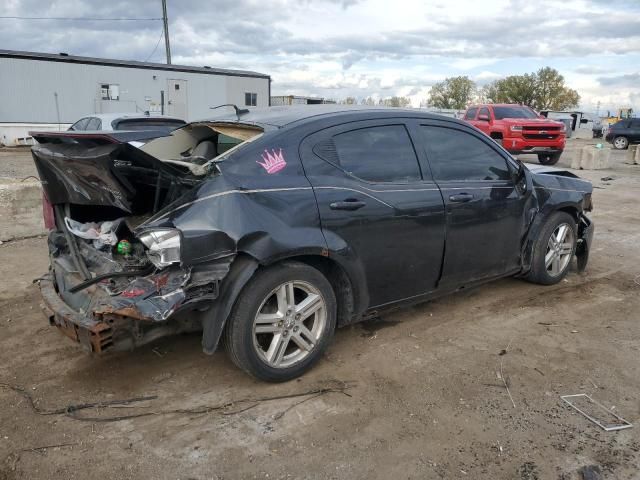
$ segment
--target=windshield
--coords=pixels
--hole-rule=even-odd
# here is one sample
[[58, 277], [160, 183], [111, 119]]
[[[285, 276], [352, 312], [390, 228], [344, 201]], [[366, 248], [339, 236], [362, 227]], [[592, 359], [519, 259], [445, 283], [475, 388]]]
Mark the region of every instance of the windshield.
[[501, 120], [507, 118], [538, 118], [538, 115], [532, 110], [527, 107], [519, 106], [493, 106], [494, 114], [496, 120]]

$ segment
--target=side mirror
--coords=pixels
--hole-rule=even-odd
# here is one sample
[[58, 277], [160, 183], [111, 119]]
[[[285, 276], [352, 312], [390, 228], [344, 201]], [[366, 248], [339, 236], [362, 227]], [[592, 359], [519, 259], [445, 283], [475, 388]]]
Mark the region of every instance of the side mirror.
[[516, 160], [517, 164], [518, 167], [516, 171], [512, 173], [514, 184], [518, 184], [523, 181], [526, 175], [526, 167], [525, 167], [523, 162], [519, 160]]
[[489, 116], [484, 114], [480, 115], [478, 117], [479, 122], [480, 121], [485, 121], [489, 122], [490, 120]]

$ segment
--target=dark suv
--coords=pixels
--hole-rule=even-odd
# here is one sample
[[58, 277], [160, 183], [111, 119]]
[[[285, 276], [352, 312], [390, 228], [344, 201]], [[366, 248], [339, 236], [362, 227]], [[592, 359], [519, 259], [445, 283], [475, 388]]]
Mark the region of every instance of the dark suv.
[[640, 143], [640, 118], [633, 118], [631, 119], [627, 119], [621, 120], [611, 126], [608, 131], [605, 138], [606, 141], [612, 144], [615, 149], [627, 149], [630, 143]]
[[585, 212], [591, 210], [591, 184], [566, 171], [539, 166], [527, 168], [480, 131], [461, 121], [412, 110], [351, 108], [336, 105], [255, 109], [191, 124], [137, 148], [125, 143], [59, 143], [54, 135], [41, 137], [33, 152], [46, 195], [45, 214], [50, 233], [51, 272], [39, 282], [50, 323], [92, 352], [128, 349], [177, 332], [201, 330], [203, 351], [213, 353], [222, 337], [232, 360], [241, 368], [263, 380], [283, 381], [300, 375], [321, 357], [337, 326], [348, 325], [387, 308], [419, 302], [505, 276], [520, 276], [539, 284], [554, 284], [564, 278], [575, 255], [579, 270], [586, 266], [593, 227]]

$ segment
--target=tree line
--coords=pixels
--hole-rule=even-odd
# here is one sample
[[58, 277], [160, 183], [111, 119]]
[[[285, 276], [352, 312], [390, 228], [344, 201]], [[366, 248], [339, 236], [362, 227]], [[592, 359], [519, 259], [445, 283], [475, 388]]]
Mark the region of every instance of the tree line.
[[[564, 77], [556, 70], [549, 67], [544, 67], [535, 72], [519, 75], [512, 75], [480, 87], [467, 76], [450, 77], [432, 86], [428, 99], [420, 105], [444, 109], [464, 109], [471, 103], [514, 103], [526, 105], [537, 110], [564, 110], [577, 107], [580, 99], [578, 92], [566, 86]], [[348, 97], [338, 103], [349, 104], [376, 105], [399, 107], [407, 107], [411, 103], [409, 98], [396, 96], [376, 101], [371, 96], [358, 102], [355, 97]]]

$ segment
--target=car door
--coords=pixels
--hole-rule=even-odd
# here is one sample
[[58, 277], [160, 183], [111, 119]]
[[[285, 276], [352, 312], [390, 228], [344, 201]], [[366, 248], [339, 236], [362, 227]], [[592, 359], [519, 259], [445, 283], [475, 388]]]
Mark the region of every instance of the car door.
[[477, 107], [470, 107], [466, 112], [463, 119], [469, 123], [477, 127], [477, 123], [476, 118], [479, 108]]
[[629, 141], [633, 143], [635, 143], [640, 142], [640, 119], [632, 119], [631, 122], [630, 126], [630, 130]]
[[484, 133], [489, 134], [491, 129], [491, 115], [489, 109], [486, 107], [481, 107], [478, 113], [477, 120], [474, 124], [477, 128], [484, 132]]
[[498, 276], [517, 271], [520, 265], [521, 245], [528, 226], [527, 213], [530, 192], [514, 184], [513, 174], [516, 166], [507, 160], [507, 156], [487, 138], [463, 126], [447, 122], [430, 121], [422, 123], [417, 127], [433, 178], [441, 190], [445, 205], [446, 219], [446, 242], [442, 276], [440, 286], [458, 286], [478, 280]]
[[328, 128], [306, 138], [301, 145], [301, 155], [305, 172], [313, 187], [317, 201], [323, 233], [332, 254], [339, 255], [366, 284], [370, 308], [426, 293], [435, 289], [439, 277], [444, 247], [444, 205], [438, 188], [428, 174], [423, 178], [412, 141], [402, 118], [353, 122]]

